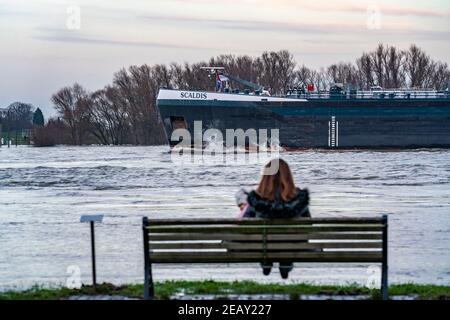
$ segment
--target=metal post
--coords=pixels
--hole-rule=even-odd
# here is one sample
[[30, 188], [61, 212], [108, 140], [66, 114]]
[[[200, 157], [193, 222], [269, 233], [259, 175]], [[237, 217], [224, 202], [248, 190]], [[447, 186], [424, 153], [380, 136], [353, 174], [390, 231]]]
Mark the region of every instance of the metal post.
[[92, 260], [92, 269], [93, 283], [94, 291], [96, 288], [96, 267], [95, 248], [95, 240], [94, 225], [94, 221], [90, 221], [91, 235], [91, 242]]
[[388, 300], [388, 215], [383, 215], [382, 220], [383, 225], [382, 234], [382, 242], [383, 240], [382, 249], [382, 260], [381, 291], [382, 299], [384, 300]]
[[150, 300], [154, 298], [154, 289], [152, 277], [152, 271], [150, 258], [149, 243], [149, 239], [147, 227], [149, 226], [149, 222], [147, 217], [143, 217], [143, 225], [142, 227], [143, 231], [144, 263], [144, 300]]
[[103, 220], [103, 215], [82, 215], [80, 218], [80, 222], [84, 223], [85, 222], [89, 222], [90, 224], [91, 242], [92, 264], [92, 269], [93, 287], [95, 291], [96, 289], [96, 263], [95, 242], [95, 233], [94, 229], [95, 225], [94, 225], [96, 222], [101, 223]]

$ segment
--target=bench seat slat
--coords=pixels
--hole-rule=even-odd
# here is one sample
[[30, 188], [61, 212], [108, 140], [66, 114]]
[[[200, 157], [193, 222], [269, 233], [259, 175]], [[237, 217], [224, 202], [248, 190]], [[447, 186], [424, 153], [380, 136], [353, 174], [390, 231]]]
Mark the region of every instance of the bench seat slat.
[[[352, 233], [344, 232], [331, 232], [327, 233], [319, 232], [314, 233], [292, 234], [267, 234], [267, 241], [287, 241], [291, 240], [294, 241], [311, 239], [312, 240], [382, 240], [382, 234], [378, 232], [376, 233], [368, 233], [356, 232]], [[193, 240], [233, 240], [263, 241], [263, 234], [216, 233], [170, 233], [164, 234], [149, 234], [150, 241], [167, 241], [174, 240], [172, 241]]]
[[[257, 243], [241, 242], [196, 242], [192, 243], [182, 242], [150, 242], [150, 249], [220, 249], [243, 250], [263, 250], [264, 246], [262, 242]], [[266, 250], [292, 250], [326, 248], [332, 248], [336, 249], [347, 248], [381, 249], [383, 243], [379, 242], [342, 242], [300, 243], [283, 243], [285, 242], [273, 243], [268, 242], [266, 246]]]
[[[212, 263], [227, 262], [231, 263], [236, 262], [260, 262], [264, 261], [264, 257], [263, 253], [243, 252], [175, 252], [156, 252], [150, 254], [151, 261], [155, 263]], [[268, 252], [266, 255], [266, 261], [273, 261], [277, 262], [281, 261], [308, 262], [380, 262], [382, 257], [381, 252], [348, 251], [338, 252], [297, 252]]]

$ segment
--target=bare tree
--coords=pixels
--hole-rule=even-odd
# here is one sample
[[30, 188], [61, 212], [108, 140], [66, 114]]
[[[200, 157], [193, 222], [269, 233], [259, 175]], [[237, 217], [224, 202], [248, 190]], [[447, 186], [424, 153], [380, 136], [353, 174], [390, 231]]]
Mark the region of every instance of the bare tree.
[[363, 53], [362, 55], [356, 62], [361, 82], [362, 89], [368, 89], [373, 86], [374, 86], [375, 82], [374, 75], [374, 70], [371, 57], [369, 53]]
[[430, 63], [431, 65], [430, 57], [423, 51], [415, 45], [411, 45], [406, 55], [405, 72], [409, 80], [409, 86], [415, 88], [419, 88], [423, 87], [427, 74], [430, 69]]
[[309, 83], [313, 84], [315, 89], [318, 91], [323, 91], [329, 88], [330, 84], [330, 81], [327, 72], [324, 68], [320, 68], [319, 70], [313, 70], [311, 71]]
[[106, 145], [110, 144], [117, 145], [122, 144], [126, 142], [126, 132], [129, 127], [128, 118], [128, 111], [125, 106], [127, 105], [123, 100], [117, 88], [112, 86], [108, 86], [103, 89], [95, 92], [90, 97], [91, 101], [89, 111], [89, 117], [93, 134], [101, 143]]
[[384, 86], [387, 88], [398, 88], [403, 87], [406, 83], [406, 78], [402, 70], [404, 68], [406, 57], [406, 53], [390, 45], [386, 50], [384, 57], [385, 76], [384, 77]]
[[311, 80], [311, 70], [304, 65], [302, 65], [294, 71], [294, 75], [293, 86], [300, 87], [306, 87], [307, 85]]
[[70, 131], [70, 143], [78, 145], [83, 144], [88, 131], [89, 121], [89, 116], [88, 109], [90, 101], [87, 92], [79, 84], [75, 83], [72, 87], [64, 87], [54, 94], [51, 99], [58, 114]]
[[327, 69], [327, 75], [329, 78], [329, 82], [338, 83], [348, 84], [356, 87], [360, 85], [360, 80], [358, 71], [355, 66], [350, 63], [345, 63], [341, 62], [341, 63], [331, 65]]
[[295, 74], [294, 72], [296, 64], [291, 53], [285, 50], [277, 52], [264, 52], [260, 57], [255, 60], [255, 64], [260, 74], [259, 83], [270, 88], [272, 94], [282, 94], [287, 88], [295, 79]]
[[361, 57], [357, 59], [356, 63], [359, 75], [359, 84], [362, 88], [369, 89], [371, 86], [378, 85], [385, 88], [399, 88], [406, 85], [405, 67], [406, 61], [406, 55], [405, 51], [399, 50], [392, 46], [385, 46], [380, 43], [374, 51], [367, 53], [363, 53]]
[[170, 70], [166, 65], [158, 64], [154, 66], [153, 65], [152, 71], [153, 79], [151, 79], [159, 85], [157, 86], [163, 87], [170, 88], [171, 84], [171, 75]]
[[439, 61], [440, 62], [432, 62], [426, 77], [426, 81], [424, 87], [432, 88], [438, 90], [443, 90], [447, 89], [450, 83], [450, 71], [447, 64]]
[[118, 145], [123, 144], [128, 142], [128, 138], [127, 133], [130, 128], [129, 115], [129, 111], [125, 108], [126, 104], [123, 97], [120, 95], [120, 91], [116, 87], [108, 86], [103, 89], [104, 95], [104, 99], [106, 103], [109, 107], [110, 121], [109, 133], [111, 141], [114, 145]]
[[170, 79], [171, 79], [169, 87], [175, 89], [180, 89], [181, 90], [186, 88], [187, 84], [185, 83], [183, 66], [177, 63], [171, 63], [169, 67]]
[[113, 83], [119, 91], [128, 112], [134, 143], [146, 145], [155, 144], [160, 144], [165, 142], [165, 136], [156, 105], [156, 99], [160, 85], [155, 79], [165, 79], [169, 73], [166, 68], [160, 68], [156, 69], [146, 65], [134, 66], [129, 67], [128, 71], [124, 69], [115, 74]]
[[32, 128], [32, 120], [34, 111], [34, 107], [30, 104], [19, 102], [14, 102], [8, 106], [4, 112], [1, 120], [2, 126], [2, 131], [5, 130], [8, 135], [8, 142], [11, 138], [11, 133], [13, 133], [15, 137], [15, 142], [17, 146], [19, 135], [22, 139], [23, 130], [27, 130]]
[[280, 93], [284, 92], [292, 81], [294, 77], [294, 72], [296, 65], [296, 63], [292, 54], [286, 50], [282, 50], [277, 52], [278, 60], [277, 70], [279, 81]]
[[257, 68], [260, 72], [259, 82], [274, 93], [275, 93], [279, 90], [278, 85], [276, 79], [276, 67], [277, 59], [275, 51], [270, 53], [265, 51], [260, 57], [256, 59], [255, 63]]
[[9, 127], [13, 130], [31, 129], [32, 125], [32, 122], [34, 107], [30, 104], [19, 102], [14, 102], [7, 107], [6, 112], [6, 120], [10, 123]]
[[385, 48], [383, 44], [379, 44], [375, 51], [371, 52], [370, 56], [371, 58], [374, 74], [374, 76], [376, 80], [376, 84], [382, 87], [384, 86], [385, 82], [385, 66], [384, 62], [386, 61], [386, 56], [387, 54]]

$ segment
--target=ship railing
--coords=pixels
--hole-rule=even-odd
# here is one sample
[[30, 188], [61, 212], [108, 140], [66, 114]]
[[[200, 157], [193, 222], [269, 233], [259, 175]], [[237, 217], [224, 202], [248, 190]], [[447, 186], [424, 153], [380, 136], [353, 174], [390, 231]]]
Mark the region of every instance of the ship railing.
[[328, 99], [332, 98], [343, 99], [450, 99], [450, 93], [447, 91], [438, 91], [424, 90], [420, 91], [412, 90], [408, 91], [408, 90], [401, 91], [397, 90], [385, 90], [383, 91], [361, 91], [353, 92], [337, 93], [323, 92], [301, 93], [291, 93], [285, 96], [291, 98], [296, 97], [302, 99]]

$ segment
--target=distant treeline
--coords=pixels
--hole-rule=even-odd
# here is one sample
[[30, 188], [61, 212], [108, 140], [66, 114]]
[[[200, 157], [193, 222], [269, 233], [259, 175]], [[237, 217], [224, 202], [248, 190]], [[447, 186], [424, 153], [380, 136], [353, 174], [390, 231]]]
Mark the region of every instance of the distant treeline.
[[[214, 90], [214, 83], [200, 67], [205, 66], [223, 66], [230, 75], [260, 84], [269, 90], [272, 95], [282, 94], [290, 87], [299, 87], [313, 84], [316, 91], [327, 90], [334, 83], [344, 83], [359, 89], [369, 89], [373, 86], [380, 86], [384, 88], [396, 88], [445, 89], [450, 81], [450, 72], [447, 63], [434, 60], [416, 45], [412, 45], [406, 50], [380, 44], [375, 50], [363, 53], [354, 63], [342, 62], [317, 70], [298, 64], [289, 51], [265, 52], [260, 57], [252, 57], [245, 55], [221, 55], [207, 61], [180, 64], [131, 66], [114, 74], [112, 83], [97, 91], [89, 92], [78, 84], [60, 89], [51, 99], [58, 114], [57, 118], [51, 119], [35, 136], [35, 140], [45, 145], [60, 143], [80, 145], [93, 143], [118, 145], [123, 144], [149, 145], [166, 143], [166, 139], [156, 106], [156, 97], [160, 87], [188, 90]], [[243, 89], [242, 85], [232, 84], [236, 88]]]
[[39, 127], [43, 127], [45, 122], [42, 111], [39, 108], [35, 109], [33, 105], [27, 103], [15, 102], [10, 104], [7, 108], [0, 109], [0, 140], [3, 140], [3, 144], [8, 144], [11, 142], [14, 144], [29, 144], [32, 132]]

